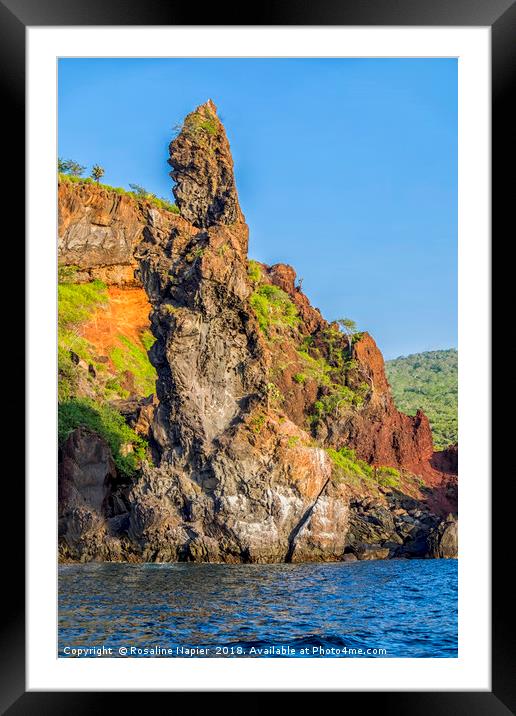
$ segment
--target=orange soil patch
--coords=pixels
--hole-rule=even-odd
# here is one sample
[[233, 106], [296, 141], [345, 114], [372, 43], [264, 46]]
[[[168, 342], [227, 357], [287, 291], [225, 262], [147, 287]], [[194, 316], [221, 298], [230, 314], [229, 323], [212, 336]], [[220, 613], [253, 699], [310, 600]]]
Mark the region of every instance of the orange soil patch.
[[114, 347], [120, 344], [118, 339], [120, 335], [126, 337], [134, 343], [140, 342], [142, 333], [150, 328], [149, 315], [151, 308], [145, 292], [143, 288], [123, 288], [111, 286], [107, 288], [109, 299], [108, 304], [98, 309], [87, 323], [81, 327], [81, 335], [86, 339], [96, 348], [98, 355], [109, 355]]

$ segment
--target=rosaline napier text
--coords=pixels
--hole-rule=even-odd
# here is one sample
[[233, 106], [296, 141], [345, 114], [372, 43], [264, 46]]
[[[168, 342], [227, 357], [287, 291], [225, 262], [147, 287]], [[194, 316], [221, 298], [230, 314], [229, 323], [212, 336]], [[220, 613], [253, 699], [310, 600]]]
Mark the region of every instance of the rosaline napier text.
[[157, 645], [147, 647], [123, 646], [116, 648], [103, 646], [75, 647], [65, 646], [62, 652], [64, 656], [81, 657], [87, 656], [92, 657], [120, 656], [125, 657], [219, 657], [232, 656], [238, 657], [303, 656], [321, 657], [328, 656], [350, 656], [376, 654], [386, 655], [386, 649], [360, 649], [343, 647], [339, 648], [332, 647], [310, 646], [297, 649], [289, 646], [277, 645], [271, 645], [264, 647], [254, 647], [246, 648], [239, 646], [191, 647], [184, 646], [164, 647]]

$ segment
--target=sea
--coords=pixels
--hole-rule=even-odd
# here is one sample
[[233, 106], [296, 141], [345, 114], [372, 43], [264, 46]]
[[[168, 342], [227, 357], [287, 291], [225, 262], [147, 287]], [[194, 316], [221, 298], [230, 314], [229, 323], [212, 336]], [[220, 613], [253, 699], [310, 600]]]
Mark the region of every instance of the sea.
[[263, 565], [245, 564], [148, 563], [144, 564], [100, 563], [61, 565], [59, 571], [58, 657], [70, 658], [457, 658], [457, 560], [436, 560], [430, 559]]

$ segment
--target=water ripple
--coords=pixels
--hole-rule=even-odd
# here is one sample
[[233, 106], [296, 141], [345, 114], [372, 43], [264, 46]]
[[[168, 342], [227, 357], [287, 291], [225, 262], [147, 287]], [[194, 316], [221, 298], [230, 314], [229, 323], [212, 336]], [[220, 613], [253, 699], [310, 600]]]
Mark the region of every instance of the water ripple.
[[[172, 653], [136, 653], [132, 656], [184, 656], [178, 648], [204, 648], [206, 657], [316, 656], [372, 658], [415, 657], [457, 657], [457, 560], [392, 560], [333, 564], [231, 565], [179, 564], [96, 564], [64, 565], [59, 568], [59, 656], [71, 656], [71, 649], [98, 647], [112, 648], [114, 657], [125, 647], [170, 649]], [[283, 647], [290, 653], [275, 653]], [[387, 651], [365, 653], [367, 649]]]

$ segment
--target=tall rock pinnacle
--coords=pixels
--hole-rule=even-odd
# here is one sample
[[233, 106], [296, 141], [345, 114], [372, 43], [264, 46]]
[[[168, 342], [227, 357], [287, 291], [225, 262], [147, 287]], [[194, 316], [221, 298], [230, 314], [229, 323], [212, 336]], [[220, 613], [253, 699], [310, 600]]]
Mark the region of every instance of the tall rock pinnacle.
[[184, 219], [200, 229], [219, 224], [229, 225], [245, 221], [239, 205], [233, 170], [233, 163], [229, 143], [223, 125], [218, 117], [215, 104], [209, 100], [186, 116], [179, 133], [169, 146], [170, 157], [169, 162], [173, 169], [170, 175], [176, 183], [173, 191], [176, 202]]

